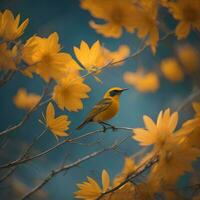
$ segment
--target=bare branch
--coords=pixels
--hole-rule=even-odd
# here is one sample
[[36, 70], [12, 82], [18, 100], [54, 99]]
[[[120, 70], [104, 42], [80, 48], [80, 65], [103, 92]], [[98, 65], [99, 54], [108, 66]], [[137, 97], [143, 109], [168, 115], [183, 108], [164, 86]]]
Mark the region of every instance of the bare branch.
[[[16, 162], [19, 162], [26, 158], [30, 152], [32, 148], [41, 137], [46, 133], [47, 129], [45, 129], [39, 136], [35, 137], [33, 141], [28, 147], [25, 151], [20, 157], [20, 158], [17, 159]], [[11, 175], [12, 175], [17, 168], [17, 166], [14, 166], [9, 172], [0, 179], [0, 183], [4, 181]]]
[[0, 87], [1, 87], [6, 84], [9, 80], [12, 80], [10, 79], [14, 76], [15, 72], [14, 70], [10, 70], [6, 72], [0, 80]]
[[[149, 45], [148, 44], [144, 44], [141, 48], [139, 48], [136, 52], [129, 56], [125, 58], [118, 61], [113, 62], [109, 64], [111, 66], [125, 61], [129, 59], [134, 58], [140, 55]], [[174, 30], [173, 32], [170, 32], [166, 34], [162, 39], [161, 37], [159, 41], [164, 41], [165, 40], [170, 36], [174, 34]]]
[[[59, 147], [60, 147], [66, 143], [72, 143], [81, 139], [100, 132], [104, 132], [104, 129], [99, 129], [94, 131], [93, 131], [71, 139], [66, 139], [58, 143], [45, 151], [42, 152], [31, 157], [29, 157], [25, 159], [18, 159], [14, 161], [7, 164], [1, 165], [0, 168], [1, 169], [9, 168], [18, 165], [28, 162], [41, 157], [58, 148]], [[125, 127], [116, 127], [116, 131], [119, 130], [132, 131], [133, 128]], [[106, 130], [111, 129], [110, 127], [107, 127]]]
[[27, 112], [21, 120], [22, 121], [20, 121], [16, 124], [0, 132], [0, 137], [3, 136], [4, 136], [13, 131], [21, 127], [29, 118], [31, 114], [35, 111], [36, 111], [40, 104], [43, 98], [44, 98], [48, 91], [49, 84], [47, 84], [47, 85], [44, 89], [41, 96], [40, 101], [31, 109]]
[[117, 142], [111, 146], [110, 146], [99, 151], [94, 152], [83, 157], [70, 164], [64, 165], [63, 167], [52, 170], [50, 174], [48, 175], [47, 176], [41, 183], [36, 186], [29, 192], [22, 197], [22, 200], [28, 199], [29, 197], [39, 190], [45, 185], [54, 177], [58, 174], [62, 172], [70, 169], [84, 162], [101, 154], [107, 151], [109, 151], [116, 148], [118, 146], [127, 140], [130, 136], [129, 136], [125, 138], [118, 142]]
[[196, 91], [198, 92], [192, 93], [186, 100], [185, 98], [185, 102], [184, 100], [182, 104], [180, 104], [180, 105], [177, 109], [178, 113], [179, 112], [187, 106], [189, 105], [187, 104], [189, 104], [195, 99], [198, 97], [200, 97], [200, 90]]

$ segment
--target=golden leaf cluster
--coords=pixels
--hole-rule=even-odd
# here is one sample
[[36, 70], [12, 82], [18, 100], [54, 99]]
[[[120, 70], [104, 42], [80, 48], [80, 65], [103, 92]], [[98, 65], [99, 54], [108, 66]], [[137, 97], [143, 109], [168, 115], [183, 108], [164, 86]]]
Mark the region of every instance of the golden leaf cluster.
[[183, 39], [187, 37], [192, 29], [199, 31], [200, 29], [200, 16], [199, 12], [200, 8], [200, 4], [199, 0], [195, 0], [191, 2], [190, 0], [174, 0], [176, 1], [168, 0], [159, 0], [161, 1], [153, 0], [127, 0], [123, 1], [117, 0], [116, 1], [110, 0], [81, 0], [81, 7], [89, 11], [93, 17], [104, 20], [106, 22], [103, 24], [98, 24], [93, 21], [90, 21], [90, 26], [97, 31], [96, 32], [101, 34], [106, 37], [119, 38], [122, 34], [123, 27], [127, 32], [131, 33], [135, 31], [138, 37], [146, 40], [146, 43], [150, 45], [154, 54], [156, 51], [156, 49], [159, 38], [159, 33], [160, 31], [158, 15], [159, 10], [163, 7], [171, 13], [175, 20], [178, 20], [178, 24], [175, 31], [178, 39]]
[[155, 92], [159, 89], [160, 83], [158, 76], [155, 72], [145, 72], [143, 68], [139, 68], [136, 72], [125, 72], [123, 77], [125, 82], [130, 85], [134, 87], [134, 88], [140, 92], [144, 93], [147, 92]]
[[13, 99], [14, 103], [15, 104], [17, 108], [22, 109], [30, 110], [32, 108], [40, 101], [41, 97], [38, 95], [34, 93], [27, 93], [26, 89], [22, 88], [20, 88], [17, 93], [14, 97]]
[[178, 82], [183, 80], [186, 74], [192, 75], [198, 72], [199, 70], [200, 59], [199, 58], [199, 53], [197, 49], [192, 46], [187, 44], [188, 45], [182, 45], [177, 48], [177, 57], [166, 58], [161, 61], [160, 67], [164, 77], [170, 81], [173, 82]]
[[110, 186], [110, 177], [107, 171], [105, 170], [103, 170], [102, 173], [102, 187], [93, 179], [91, 177], [87, 177], [88, 181], [82, 183], [77, 185], [80, 190], [75, 193], [75, 197], [79, 199], [88, 199], [93, 200], [100, 196], [102, 192], [104, 192], [108, 190]]

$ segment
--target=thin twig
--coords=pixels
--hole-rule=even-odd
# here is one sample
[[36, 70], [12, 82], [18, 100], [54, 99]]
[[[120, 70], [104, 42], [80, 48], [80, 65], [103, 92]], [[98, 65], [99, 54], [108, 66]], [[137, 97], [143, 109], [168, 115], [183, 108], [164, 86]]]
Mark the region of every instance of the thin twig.
[[9, 71], [4, 74], [4, 75], [0, 80], [0, 87], [1, 87], [6, 84], [9, 80], [12, 80], [10, 79], [14, 76], [15, 72], [14, 70], [9, 70]]
[[3, 136], [4, 136], [13, 131], [21, 127], [29, 118], [34, 111], [36, 111], [40, 104], [43, 98], [44, 98], [48, 91], [49, 84], [47, 84], [47, 85], [44, 89], [42, 93], [41, 97], [37, 104], [25, 114], [23, 118], [17, 123], [16, 124], [11, 126], [12, 127], [9, 127], [6, 129], [0, 132], [0, 137]]
[[[45, 129], [40, 135], [34, 138], [32, 143], [29, 145], [25, 151], [15, 162], [19, 162], [27, 157], [30, 152], [32, 148], [41, 137], [46, 133], [47, 129]], [[0, 179], [0, 183], [4, 181], [11, 175], [12, 175], [17, 168], [19, 166], [15, 165], [9, 172]]]
[[69, 169], [79, 165], [80, 164], [84, 162], [101, 154], [107, 151], [114, 149], [125, 141], [129, 138], [129, 136], [116, 143], [111, 146], [110, 146], [99, 151], [94, 152], [83, 157], [70, 164], [64, 165], [63, 167], [52, 170], [50, 174], [48, 175], [47, 176], [41, 183], [36, 186], [29, 192], [23, 196], [21, 200], [23, 200], [27, 199], [32, 195], [39, 190], [45, 185], [54, 177], [58, 174], [64, 171], [69, 170]]
[[190, 104], [195, 98], [200, 97], [200, 90], [196, 91], [198, 92], [192, 93], [185, 101], [184, 100], [182, 104], [180, 104], [180, 105], [177, 109], [178, 113], [179, 112], [184, 108]]
[[154, 156], [154, 157], [150, 159], [151, 160], [147, 162], [138, 167], [135, 171], [131, 174], [122, 182], [120, 184], [109, 190], [108, 190], [100, 195], [96, 200], [98, 200], [102, 198], [106, 195], [110, 193], [112, 193], [119, 189], [127, 183], [131, 181], [133, 184], [133, 179], [137, 178], [140, 175], [155, 164], [156, 163], [157, 163], [159, 159], [158, 160], [158, 156]]
[[[129, 56], [126, 57], [120, 60], [115, 61], [111, 61], [109, 62], [104, 66], [99, 69], [102, 71], [108, 68], [109, 67], [117, 64], [123, 62], [132, 58], [134, 58], [138, 56], [149, 46], [148, 44], [144, 44], [141, 48], [140, 46], [137, 51]], [[168, 37], [174, 35], [174, 31], [172, 31], [166, 34], [166, 35], [159, 39], [159, 42], [162, 41], [166, 40]], [[84, 78], [94, 73], [96, 71], [91, 71], [93, 72], [88, 72], [88, 73], [80, 77], [83, 78]]]
[[[18, 160], [18, 159], [14, 161], [0, 166], [0, 169], [10, 168], [11, 167], [25, 163], [41, 157], [58, 148], [59, 147], [60, 147], [66, 143], [72, 143], [81, 139], [100, 132], [104, 132], [104, 129], [100, 129], [90, 132], [84, 134], [71, 139], [66, 139], [60, 142], [48, 149], [42, 152], [31, 157], [25, 158], [27, 159]], [[133, 129], [134, 128], [124, 127], [115, 127], [116, 131], [119, 130], [132, 131]], [[113, 128], [107, 127], [106, 130], [111, 129]]]

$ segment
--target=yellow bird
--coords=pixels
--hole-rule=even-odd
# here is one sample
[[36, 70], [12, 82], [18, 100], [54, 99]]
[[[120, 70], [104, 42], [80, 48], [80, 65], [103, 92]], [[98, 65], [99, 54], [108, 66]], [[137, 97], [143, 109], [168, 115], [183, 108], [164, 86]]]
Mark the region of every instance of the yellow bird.
[[122, 92], [126, 90], [127, 90], [127, 88], [123, 88], [115, 87], [110, 89], [105, 93], [105, 94], [102, 100], [99, 101], [93, 108], [86, 117], [84, 121], [76, 128], [79, 129], [80, 129], [85, 125], [91, 122], [96, 122], [102, 125], [105, 131], [106, 129], [105, 124], [113, 129], [115, 129], [115, 127], [105, 122], [106, 121], [110, 120], [112, 118], [118, 113], [119, 109], [119, 98]]

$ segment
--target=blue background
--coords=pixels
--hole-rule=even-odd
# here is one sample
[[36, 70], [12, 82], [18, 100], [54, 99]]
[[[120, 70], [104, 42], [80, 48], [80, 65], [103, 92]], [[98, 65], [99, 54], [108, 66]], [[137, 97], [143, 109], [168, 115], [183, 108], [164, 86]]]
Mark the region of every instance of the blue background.
[[[86, 81], [92, 88], [89, 99], [84, 100], [84, 109], [77, 113], [71, 113], [64, 111], [69, 117], [72, 122], [70, 129], [71, 136], [77, 136], [98, 128], [98, 125], [89, 125], [80, 131], [76, 131], [75, 128], [83, 119], [86, 114], [97, 101], [102, 97], [104, 92], [109, 88], [115, 86], [128, 87], [131, 89], [121, 96], [121, 108], [119, 114], [110, 122], [116, 126], [139, 127], [143, 127], [143, 122], [142, 118], [143, 114], [147, 114], [155, 120], [159, 111], [169, 107], [175, 111], [180, 104], [192, 91], [192, 86], [191, 82], [187, 77], [182, 83], [174, 84], [162, 79], [159, 91], [153, 94], [142, 94], [124, 83], [123, 78], [123, 72], [127, 71], [135, 71], [138, 65], [142, 65], [147, 69], [154, 69], [161, 59], [170, 56], [174, 54], [175, 44], [176, 39], [172, 37], [160, 43], [156, 56], [152, 55], [149, 49], [136, 58], [128, 60], [122, 67], [106, 70], [100, 77], [104, 84], [99, 84], [92, 78], [88, 78]], [[69, 52], [74, 57], [73, 50], [73, 46], [79, 46], [82, 39], [91, 44], [98, 40], [108, 48], [112, 50], [116, 50], [120, 44], [126, 44], [131, 48], [131, 52], [135, 52], [140, 44], [140, 42], [135, 35], [124, 33], [120, 39], [108, 39], [97, 34], [89, 27], [88, 23], [92, 18], [88, 12], [80, 8], [78, 0], [39, 0], [1, 0], [0, 5], [1, 10], [10, 9], [16, 14], [20, 13], [23, 20], [29, 16], [30, 22], [21, 40], [24, 41], [34, 34], [41, 36], [47, 36], [51, 33], [56, 31], [59, 35], [63, 50]], [[52, 169], [59, 166], [66, 156], [66, 163], [69, 163], [86, 154], [102, 148], [131, 133], [120, 131], [115, 132], [109, 131], [105, 134], [97, 134], [80, 141], [82, 143], [90, 143], [100, 140], [101, 144], [85, 146], [80, 144], [67, 144], [45, 156], [39, 159], [19, 167], [16, 173], [9, 178], [10, 182], [2, 186], [4, 189], [0, 191], [0, 197], [4, 198], [15, 199], [10, 193], [11, 189], [8, 185], [12, 183], [12, 178], [17, 178], [31, 188], [37, 183], [41, 181]], [[115, 151], [107, 152], [74, 168], [69, 170], [65, 175], [61, 174], [57, 176], [48, 184], [43, 188], [47, 191], [49, 200], [60, 200], [73, 199], [73, 192], [76, 191], [76, 184], [85, 180], [87, 176], [91, 176], [100, 181], [101, 169], [107, 169], [112, 178], [119, 172], [123, 165], [123, 159], [125, 155], [131, 155], [135, 153], [139, 150], [138, 144], [132, 140], [131, 140], [120, 146], [121, 154]], [[2, 130], [20, 120], [23, 116], [24, 112], [15, 108], [12, 99], [20, 87], [25, 87], [30, 92], [41, 93], [44, 82], [38, 77], [31, 79], [24, 77], [20, 74], [16, 74], [14, 78], [6, 85], [0, 89], [0, 129]], [[18, 157], [24, 147], [23, 145], [29, 142], [45, 128], [38, 122], [38, 118], [41, 118], [41, 112], [45, 112], [45, 106], [34, 113], [24, 126], [16, 131], [9, 134], [7, 138], [6, 154], [1, 152], [1, 164]], [[46, 149], [57, 142], [49, 131], [35, 148], [35, 152]], [[173, 28], [175, 24], [168, 15], [167, 21], [170, 28]], [[191, 37], [191, 42], [195, 42], [196, 38]], [[187, 117], [183, 111], [182, 116]], [[56, 113], [62, 113], [58, 109]]]

